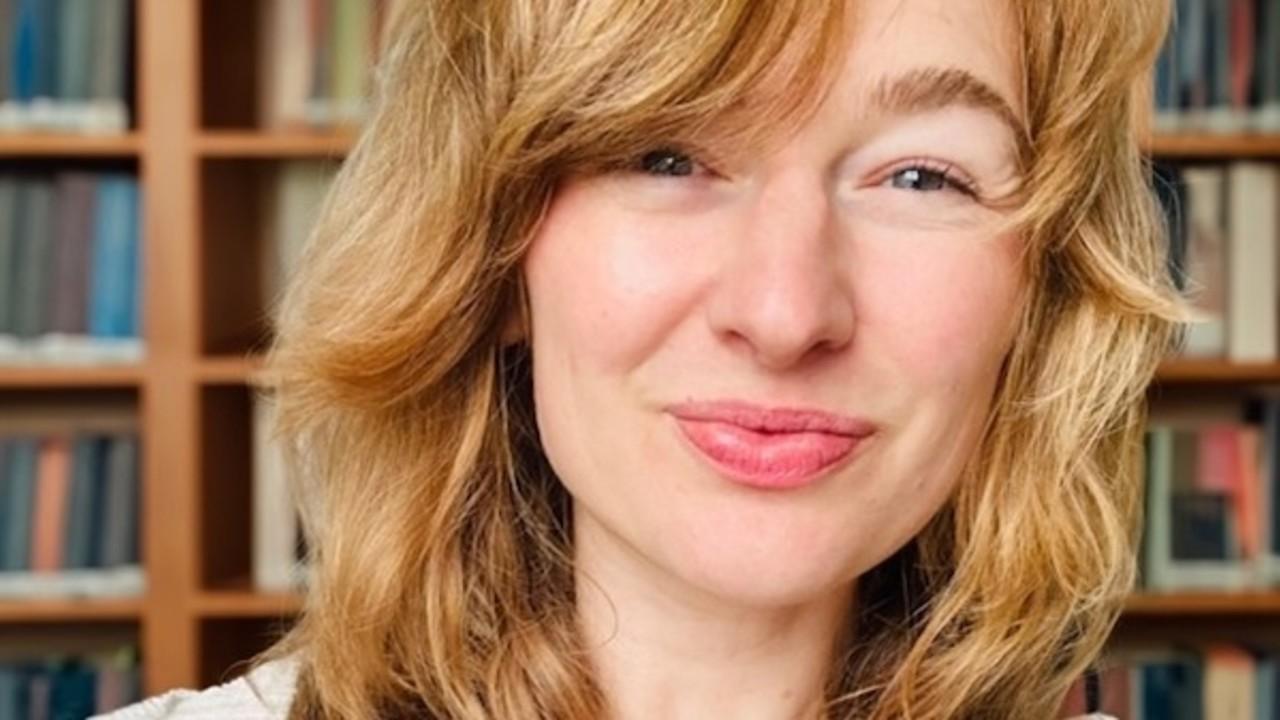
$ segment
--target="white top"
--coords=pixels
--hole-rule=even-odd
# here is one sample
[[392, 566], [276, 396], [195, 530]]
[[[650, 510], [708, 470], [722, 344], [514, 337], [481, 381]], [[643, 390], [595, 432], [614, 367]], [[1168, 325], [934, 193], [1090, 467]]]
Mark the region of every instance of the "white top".
[[[186, 689], [173, 690], [107, 714], [95, 716], [89, 720], [224, 720], [231, 718], [238, 720], [285, 720], [294, 690], [297, 668], [295, 659], [268, 662], [236, 680], [201, 691]], [[1118, 720], [1112, 716], [1096, 713], [1085, 716], [1078, 716], [1071, 720]]]
[[95, 716], [89, 720], [166, 720], [170, 719], [193, 720], [282, 720], [287, 717], [294, 690], [297, 671], [297, 661], [291, 658], [266, 663], [235, 680], [200, 691], [185, 689], [173, 690], [103, 715]]

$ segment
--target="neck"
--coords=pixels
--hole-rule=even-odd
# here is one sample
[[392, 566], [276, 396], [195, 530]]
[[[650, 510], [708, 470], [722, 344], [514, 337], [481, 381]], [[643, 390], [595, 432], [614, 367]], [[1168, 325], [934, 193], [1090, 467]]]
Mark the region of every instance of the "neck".
[[785, 605], [749, 606], [709, 594], [663, 572], [620, 539], [580, 515], [575, 532], [578, 613], [594, 667], [612, 708], [612, 720], [722, 718], [753, 720], [817, 720], [821, 714], [829, 666], [850, 613], [853, 596], [852, 583], [807, 601]]

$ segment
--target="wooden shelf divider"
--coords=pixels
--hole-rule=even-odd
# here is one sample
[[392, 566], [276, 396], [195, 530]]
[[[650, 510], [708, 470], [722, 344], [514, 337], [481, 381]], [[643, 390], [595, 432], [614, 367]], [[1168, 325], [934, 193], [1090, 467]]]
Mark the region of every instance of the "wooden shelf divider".
[[142, 598], [124, 598], [120, 599], [52, 599], [0, 600], [0, 624], [14, 624], [81, 622], [135, 622], [141, 620], [144, 602]]
[[1233, 159], [1237, 158], [1280, 159], [1280, 133], [1270, 134], [1251, 134], [1161, 133], [1155, 135], [1147, 148], [1148, 153], [1158, 157], [1184, 159]]
[[58, 388], [135, 387], [141, 384], [145, 376], [144, 368], [134, 364], [114, 365], [88, 365], [84, 366], [70, 365], [0, 365], [0, 389], [33, 388]]
[[0, 133], [0, 158], [31, 157], [75, 158], [88, 157], [111, 158], [137, 158], [141, 147], [141, 135], [135, 131], [120, 135], [97, 135], [38, 133]]
[[1125, 615], [1129, 617], [1143, 617], [1170, 616], [1175, 618], [1189, 616], [1227, 616], [1252, 615], [1280, 617], [1280, 589], [1231, 592], [1185, 592], [1164, 594], [1148, 593], [1139, 593], [1130, 598], [1126, 606]]

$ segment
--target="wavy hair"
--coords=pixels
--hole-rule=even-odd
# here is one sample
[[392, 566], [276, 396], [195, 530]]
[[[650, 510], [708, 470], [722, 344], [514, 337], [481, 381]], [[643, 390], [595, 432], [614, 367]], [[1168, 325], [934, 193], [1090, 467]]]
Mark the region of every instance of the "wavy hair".
[[[713, 128], [716, 139], [741, 147], [772, 140], [807, 117], [830, 85], [849, 19], [842, 2], [719, 0], [685, 4], [660, 0], [435, 0], [399, 4], [386, 54], [377, 67], [374, 110], [327, 195], [298, 273], [280, 304], [269, 366], [310, 550], [311, 583], [295, 626], [257, 662], [297, 654], [300, 672], [291, 718], [602, 718], [609, 710], [575, 623], [569, 500], [540, 451], [532, 410], [527, 345], [507, 340], [506, 329], [526, 315], [520, 262], [561, 177], [627, 163], [654, 143]], [[826, 718], [1043, 718], [1052, 716], [1073, 680], [1098, 656], [1134, 583], [1146, 387], [1189, 316], [1168, 275], [1164, 230], [1139, 142], [1144, 94], [1136, 93], [1169, 23], [1167, 0], [1018, 0], [1012, 6], [1019, 27], [1026, 179], [1013, 220], [1025, 239], [1028, 294], [981, 439], [953, 495], [923, 532], [861, 579], [848, 642], [829, 671]]]

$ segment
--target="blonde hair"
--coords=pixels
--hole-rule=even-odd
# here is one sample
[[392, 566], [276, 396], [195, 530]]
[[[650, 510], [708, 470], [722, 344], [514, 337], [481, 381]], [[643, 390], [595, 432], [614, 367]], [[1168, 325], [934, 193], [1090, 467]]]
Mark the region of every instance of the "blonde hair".
[[[504, 342], [504, 328], [524, 310], [519, 263], [560, 177], [626, 163], [654, 143], [712, 128], [717, 139], [743, 147], [796, 127], [824, 94], [846, 37], [843, 2], [718, 0], [695, 3], [431, 0], [401, 4], [378, 78], [374, 113], [336, 179], [297, 275], [284, 300], [270, 363], [280, 410], [279, 434], [290, 446], [311, 554], [312, 584], [293, 630], [258, 661], [298, 653], [301, 671], [292, 718], [601, 718], [609, 712], [575, 625], [568, 497], [540, 453], [531, 407], [527, 346]], [[1135, 86], [1156, 54], [1169, 17], [1166, 0], [1024, 0], [1013, 7], [1021, 32], [1027, 178], [1015, 220], [1026, 241], [1027, 302], [980, 443], [949, 502], [920, 536], [861, 579], [849, 642], [829, 674], [828, 718], [1038, 718], [1051, 716], [1073, 680], [1097, 657], [1134, 582], [1146, 387], [1187, 315], [1167, 276], [1163, 228], [1136, 138]]]

